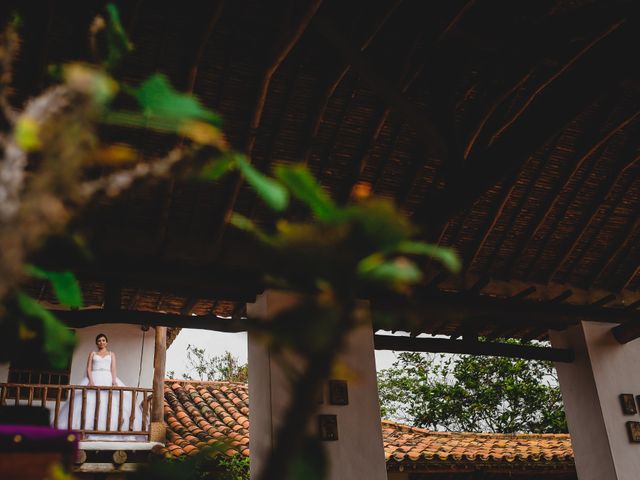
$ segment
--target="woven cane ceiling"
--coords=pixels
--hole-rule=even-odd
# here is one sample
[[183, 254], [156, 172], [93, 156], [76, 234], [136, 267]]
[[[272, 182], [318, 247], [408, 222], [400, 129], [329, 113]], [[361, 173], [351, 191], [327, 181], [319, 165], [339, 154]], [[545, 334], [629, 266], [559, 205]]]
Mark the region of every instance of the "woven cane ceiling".
[[[534, 287], [542, 299], [561, 302], [580, 291], [580, 304], [628, 305], [640, 298], [640, 193], [639, 170], [640, 86], [635, 52], [639, 34], [637, 9], [633, 1], [562, 0], [492, 1], [323, 1], [316, 12], [314, 2], [274, 1], [150, 2], [119, 1], [122, 18], [136, 49], [120, 70], [124, 81], [135, 84], [157, 70], [166, 74], [177, 88], [195, 93], [206, 105], [222, 114], [226, 134], [235, 148], [247, 152], [256, 166], [267, 172], [278, 162], [305, 162], [337, 200], [347, 202], [355, 186], [370, 187], [375, 194], [394, 199], [431, 241], [455, 247], [464, 260], [465, 274], [452, 280], [433, 271], [431, 289], [483, 292], [510, 297]], [[233, 200], [232, 183], [211, 184], [176, 181], [134, 190], [119, 201], [95, 206], [78, 226], [91, 225], [97, 262], [84, 268], [86, 276], [101, 283], [114, 276], [129, 281], [125, 308], [138, 304], [152, 290], [162, 297], [160, 310], [184, 311], [194, 296], [206, 300], [210, 312], [215, 300], [241, 300], [260, 290], [251, 273], [252, 256], [234, 230], [224, 228], [224, 216], [232, 208], [259, 221], [269, 221], [268, 213], [247, 187]], [[88, 58], [86, 26], [98, 9], [98, 2], [26, 4], [19, 3], [24, 19], [24, 48], [16, 68], [17, 102], [46, 84], [46, 65], [71, 58]], [[175, 146], [177, 139], [136, 131], [123, 138], [151, 156]], [[207, 297], [207, 284], [229, 292]], [[109, 131], [116, 139], [123, 132]]]

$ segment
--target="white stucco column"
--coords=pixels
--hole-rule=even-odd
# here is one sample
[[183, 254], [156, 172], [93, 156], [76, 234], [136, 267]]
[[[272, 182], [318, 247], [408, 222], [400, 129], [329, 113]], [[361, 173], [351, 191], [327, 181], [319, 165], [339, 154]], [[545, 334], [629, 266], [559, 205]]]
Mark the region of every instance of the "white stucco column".
[[[335, 380], [347, 380], [348, 405], [330, 405], [328, 382], [324, 384], [323, 399], [317, 414], [336, 415], [339, 440], [323, 442], [330, 462], [328, 480], [350, 480], [355, 479], [386, 480], [386, 474], [377, 387], [372, 328], [368, 325], [360, 327], [349, 336], [347, 349], [340, 358], [349, 378], [331, 378]], [[250, 333], [248, 339], [250, 410], [250, 425], [251, 477], [256, 478], [271, 450], [277, 429], [290, 398], [290, 383], [269, 349], [255, 335]], [[247, 306], [248, 315], [252, 317], [269, 318], [295, 303], [295, 297], [284, 292], [268, 291], [257, 298], [256, 303]], [[318, 430], [317, 415], [308, 427], [315, 434]]]
[[611, 333], [612, 323], [583, 322], [563, 331], [550, 331], [549, 336], [554, 347], [575, 349], [576, 358], [573, 363], [556, 363], [558, 374], [575, 456], [577, 473], [580, 480], [637, 480], [640, 476], [640, 443], [631, 443], [627, 431], [626, 421], [640, 422], [640, 414], [625, 415], [621, 407], [620, 394], [640, 395], [640, 344], [633, 342], [620, 346]]

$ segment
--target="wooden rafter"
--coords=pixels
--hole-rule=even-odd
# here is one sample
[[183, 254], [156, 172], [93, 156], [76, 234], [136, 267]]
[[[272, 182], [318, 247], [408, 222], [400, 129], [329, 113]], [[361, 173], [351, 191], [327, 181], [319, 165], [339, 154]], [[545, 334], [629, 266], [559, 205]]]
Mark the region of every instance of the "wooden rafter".
[[[255, 105], [249, 123], [249, 128], [245, 148], [250, 162], [251, 155], [255, 141], [257, 129], [260, 123], [272, 77], [297, 43], [321, 5], [322, 0], [312, 0], [294, 29], [285, 36], [266, 67], [259, 83]], [[229, 220], [239, 195], [243, 180], [241, 176], [236, 175], [229, 197], [224, 209], [222, 220], [212, 244], [214, 257], [219, 253]]]
[[[347, 201], [353, 188], [366, 164], [371, 149], [376, 143], [385, 123], [386, 123], [392, 108], [387, 105], [378, 107], [376, 112], [372, 116], [372, 121], [370, 124], [361, 146], [357, 157], [351, 160], [351, 167], [344, 186], [337, 196], [338, 202], [343, 203]], [[411, 66], [414, 55], [422, 38], [422, 32], [419, 32], [414, 41], [405, 58], [399, 71], [397, 86], [402, 94], [405, 94], [424, 67], [424, 62], [420, 65], [413, 75], [409, 75], [409, 69]]]
[[[579, 191], [589, 177], [590, 172], [584, 175], [576, 182], [574, 179], [576, 175], [580, 171], [587, 161], [591, 158], [607, 144], [613, 136], [617, 134], [635, 120], [640, 114], [639, 110], [619, 123], [598, 140], [583, 156], [578, 159], [565, 181], [553, 198], [543, 215], [541, 223], [539, 222], [530, 238], [532, 239], [537, 237], [545, 222], [556, 208], [560, 208], [560, 213], [556, 215], [551, 224], [552, 224], [550, 231], [554, 231], [559, 223], [564, 217], [568, 209], [575, 200]], [[550, 239], [551, 235], [549, 232], [544, 238], [542, 245], [538, 249], [530, 262], [524, 277], [529, 278], [532, 270], [538, 261], [539, 257], [545, 249]], [[560, 201], [564, 195], [568, 195], [563, 207], [559, 207]], [[597, 162], [597, 158], [594, 158], [591, 171]]]
[[183, 307], [181, 308], [180, 313], [181, 315], [186, 316], [190, 316], [193, 312], [199, 300], [195, 297], [192, 296], [187, 298], [185, 303]]
[[[621, 188], [621, 192], [618, 197], [617, 201], [610, 200], [613, 195], [616, 186], [620, 183], [624, 176], [630, 168], [636, 165], [640, 157], [636, 157], [636, 159], [627, 165], [613, 182], [610, 191], [606, 194], [602, 204], [607, 205], [610, 201], [610, 204], [593, 231], [600, 231], [603, 226], [607, 224], [610, 218], [613, 213], [624, 199], [628, 190], [633, 182], [634, 176], [630, 175], [628, 181]], [[568, 281], [573, 271], [580, 262], [584, 256], [591, 248], [598, 236], [594, 234], [588, 237], [586, 245], [582, 249], [574, 258], [570, 265], [567, 266], [565, 274], [560, 280], [562, 282]], [[572, 253], [577, 247], [588, 230], [591, 226], [591, 221], [598, 217], [596, 211], [585, 228], [581, 232], [581, 233], [559, 264], [558, 269], [571, 258]], [[552, 279], [559, 273], [556, 271], [548, 278]]]
[[460, 22], [468, 12], [475, 4], [477, 0], [468, 0], [463, 6], [443, 29], [436, 41], [436, 43], [440, 43], [457, 27]]
[[475, 129], [472, 132], [463, 151], [463, 157], [465, 161], [469, 158], [484, 128], [497, 109], [502, 104], [521, 88], [522, 88], [531, 77], [534, 70], [530, 70], [496, 99], [486, 110]]
[[327, 143], [327, 147], [324, 152], [321, 153], [318, 168], [316, 175], [319, 182], [322, 183], [327, 168], [331, 163], [331, 158], [334, 153], [336, 145], [338, 144], [337, 139], [341, 129], [341, 127], [346, 118], [353, 101], [357, 94], [355, 77], [354, 79], [352, 89], [352, 93], [345, 99], [338, 115], [336, 125], [331, 134], [330, 139]]
[[[346, 201], [366, 163], [370, 149], [375, 144], [382, 129], [391, 111], [391, 106], [387, 105], [380, 115], [373, 115], [379, 119], [370, 130], [369, 140], [365, 144], [357, 162], [353, 162], [354, 166], [343, 190], [338, 196], [339, 201]], [[398, 87], [402, 96], [406, 93], [422, 72], [428, 63], [427, 59], [423, 61], [410, 77], [408, 76], [410, 63], [422, 37], [421, 31], [409, 51], [405, 65], [401, 69]], [[396, 202], [402, 209], [413, 187], [417, 172], [424, 162], [416, 159], [413, 163], [413, 168], [410, 168], [402, 183], [406, 186], [400, 189]], [[443, 41], [458, 24], [475, 3], [475, 0], [470, 0], [463, 7], [449, 22], [435, 41], [435, 45]], [[371, 191], [374, 191], [385, 165], [389, 162], [389, 156], [394, 149], [390, 149], [378, 169], [374, 186]], [[400, 121], [392, 136], [394, 143], [402, 130], [402, 124]], [[430, 57], [434, 52], [430, 51], [422, 56]], [[421, 153], [424, 148], [418, 149]]]
[[[519, 239], [515, 248], [516, 252], [524, 252], [536, 233], [543, 227], [549, 211], [557, 200], [558, 196], [556, 190], [547, 193], [545, 198], [540, 201], [540, 205], [536, 209], [531, 220], [527, 224]], [[598, 116], [591, 119], [592, 127], [579, 138], [576, 148], [580, 156], [575, 162], [569, 176], [575, 175], [579, 163], [582, 163], [592, 156], [587, 154], [598, 142], [590, 144], [592, 138], [600, 134], [600, 123], [605, 121], [606, 110], [602, 108], [593, 114]], [[529, 182], [528, 188], [521, 198], [517, 210], [513, 214], [508, 227], [510, 231], [517, 218], [518, 213], [522, 208], [535, 187], [536, 181], [543, 172], [543, 168], [549, 163], [552, 157], [556, 154], [557, 145], [549, 146], [545, 156], [544, 164], [539, 164], [533, 180]], [[513, 255], [506, 263], [503, 269], [503, 275], [511, 276], [518, 260], [522, 260], [517, 256]], [[559, 144], [567, 134], [564, 127], [557, 134]], [[565, 181], [559, 192], [569, 184]], [[597, 104], [597, 102], [586, 109], [587, 112]], [[495, 256], [498, 251], [493, 251]], [[584, 111], [580, 114], [585, 115]]]
[[272, 59], [265, 68], [259, 84], [257, 97], [254, 109], [249, 124], [249, 132], [245, 148], [250, 159], [256, 137], [256, 133], [260, 123], [270, 84], [273, 76], [283, 62], [287, 57], [302, 35], [322, 4], [322, 0], [312, 0], [295, 28], [283, 38], [279, 47], [277, 47]]
[[225, 0], [218, 0], [212, 13], [204, 34], [203, 34], [190, 67], [188, 70], [188, 75], [186, 85], [186, 91], [191, 94], [194, 90], [197, 78], [199, 68], [206, 46], [220, 19], [224, 8]]
[[104, 305], [105, 310], [112, 312], [120, 310], [121, 306], [121, 301], [122, 289], [120, 281], [109, 280], [105, 282], [105, 286]]
[[395, 149], [399, 139], [403, 132], [403, 124], [400, 122], [395, 122], [395, 125], [392, 126], [392, 130], [390, 136], [390, 140], [387, 146], [383, 149], [383, 153], [372, 180], [371, 191], [373, 193], [379, 192], [380, 181], [383, 177], [386, 168], [391, 159], [391, 155]]
[[[562, 267], [571, 257], [573, 253], [582, 240], [586, 232], [591, 226], [601, 207], [611, 200], [615, 190], [621, 180], [636, 163], [640, 157], [636, 156], [636, 147], [635, 142], [629, 141], [633, 157], [628, 162], [628, 155], [620, 154], [622, 158], [622, 166], [619, 161], [614, 164], [614, 173], [621, 165], [622, 168], [607, 187], [607, 183], [603, 180], [598, 191], [595, 196], [596, 200], [594, 207], [581, 221], [576, 228], [578, 233], [573, 240], [568, 243], [568, 247], [560, 251], [561, 257], [554, 268], [546, 277], [547, 281], [552, 281]], [[614, 209], [612, 202], [612, 207], [608, 208], [604, 216], [604, 224]], [[590, 245], [595, 238], [593, 234], [589, 240]], [[574, 261], [573, 265], [577, 264]]]
[[629, 288], [630, 286], [633, 282], [640, 272], [640, 266], [639, 264], [627, 278], [622, 288], [622, 290]]
[[490, 141], [490, 145], [507, 130], [512, 127], [537, 98], [542, 95], [553, 83], [566, 73], [598, 44], [621, 27], [627, 20], [621, 20], [608, 27], [604, 32], [599, 35], [584, 47], [558, 70], [545, 81], [537, 87], [513, 116], [501, 127], [495, 132]]
[[135, 310], [140, 298], [140, 293], [141, 293], [140, 289], [135, 289], [135, 290], [129, 301], [127, 307], [126, 305], [126, 309], [131, 310]]
[[312, 21], [312, 26], [324, 36], [326, 40], [340, 52], [351, 65], [352, 69], [358, 73], [363, 81], [367, 83], [373, 91], [417, 131], [420, 137], [430, 151], [446, 157], [446, 148], [441, 135], [435, 123], [426, 112], [418, 109], [396, 88], [386, 79], [376, 72], [358, 49], [326, 19], [318, 16]]
[[636, 232], [640, 231], [640, 218], [637, 216], [640, 215], [640, 209], [636, 209], [630, 218], [637, 218], [634, 222], [627, 222], [623, 227], [621, 234], [617, 237], [616, 241], [610, 243], [608, 247], [601, 257], [601, 261], [594, 269], [593, 273], [587, 280], [589, 284], [598, 284], [601, 280], [606, 272], [614, 265], [623, 252], [627, 250], [632, 242]]
[[538, 95], [500, 135], [494, 135], [495, 141], [483, 151], [478, 153], [460, 174], [457, 182], [435, 203], [431, 197], [426, 197], [422, 212], [425, 220], [440, 225], [454, 214], [467, 207], [489, 188], [514, 169], [519, 168], [532, 152], [538, 149], [604, 91], [624, 78], [634, 68], [615, 54], [637, 35], [634, 22], [625, 22], [597, 41], [597, 45], [584, 52], [577, 61], [569, 60], [571, 68], [566, 70], [551, 83], [545, 82], [544, 95]]
[[[309, 131], [306, 137], [307, 148], [305, 150], [303, 157], [303, 163], [308, 164], [320, 126], [330, 99], [351, 68], [350, 62], [343, 62], [338, 69], [338, 73], [333, 78], [333, 80], [328, 80], [324, 89], [319, 97], [318, 103], [311, 121]], [[362, 53], [366, 50], [383, 27], [395, 12], [402, 2], [402, 0], [395, 0], [390, 6], [376, 21], [372, 30], [361, 42], [359, 49]]]
[[[273, 132], [270, 137], [263, 160], [260, 162], [255, 162], [257, 169], [263, 169], [271, 164], [273, 149], [282, 127], [282, 123], [285, 117], [290, 100], [295, 89], [295, 83], [298, 77], [298, 72], [302, 63], [298, 62], [295, 67], [291, 75], [284, 95], [285, 97], [279, 106], [279, 110]], [[253, 218], [258, 207], [258, 199], [255, 195], [250, 209], [250, 213], [249, 217]]]

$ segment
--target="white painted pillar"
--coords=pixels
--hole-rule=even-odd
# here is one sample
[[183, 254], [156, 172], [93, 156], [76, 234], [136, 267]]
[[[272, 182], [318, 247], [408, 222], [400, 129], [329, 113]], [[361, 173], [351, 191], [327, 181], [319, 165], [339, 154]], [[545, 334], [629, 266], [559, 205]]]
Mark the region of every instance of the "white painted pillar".
[[[328, 387], [325, 381], [323, 401], [317, 414], [336, 414], [339, 440], [323, 442], [329, 459], [329, 480], [351, 480], [356, 479], [387, 480], [378, 398], [372, 327], [367, 325], [359, 328], [350, 335], [347, 349], [340, 358], [352, 378], [331, 378], [337, 380], [347, 380], [349, 404], [342, 406], [329, 404]], [[251, 475], [254, 479], [263, 466], [270, 451], [285, 408], [289, 404], [291, 385], [268, 347], [264, 345], [256, 335], [249, 333], [248, 340], [250, 412], [250, 427]], [[247, 305], [247, 312], [250, 317], [270, 318], [295, 303], [295, 296], [284, 292], [268, 291], [258, 297], [255, 304]], [[317, 433], [317, 416], [308, 427], [312, 432]]]
[[626, 421], [640, 421], [640, 414], [625, 415], [622, 410], [619, 395], [625, 392], [640, 396], [640, 344], [633, 342], [620, 346], [611, 333], [612, 323], [583, 322], [563, 331], [549, 331], [553, 347], [574, 349], [577, 359], [572, 363], [556, 363], [558, 374], [575, 456], [577, 473], [580, 480], [637, 480], [640, 476], [640, 443], [631, 443], [627, 431]]

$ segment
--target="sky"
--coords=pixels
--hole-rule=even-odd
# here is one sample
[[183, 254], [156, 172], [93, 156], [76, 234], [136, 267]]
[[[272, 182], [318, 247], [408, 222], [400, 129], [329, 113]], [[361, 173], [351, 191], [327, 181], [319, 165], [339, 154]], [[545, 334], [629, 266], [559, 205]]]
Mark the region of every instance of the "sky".
[[[247, 337], [246, 333], [226, 333], [203, 330], [191, 329], [182, 329], [178, 336], [167, 350], [166, 368], [166, 372], [175, 371], [175, 378], [182, 378], [185, 371], [187, 345], [191, 344], [200, 348], [205, 348], [210, 356], [219, 355], [227, 351], [231, 352], [234, 355], [243, 363], [247, 362]], [[396, 358], [396, 353], [389, 351], [376, 351], [376, 365], [378, 370], [390, 367]]]

